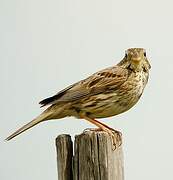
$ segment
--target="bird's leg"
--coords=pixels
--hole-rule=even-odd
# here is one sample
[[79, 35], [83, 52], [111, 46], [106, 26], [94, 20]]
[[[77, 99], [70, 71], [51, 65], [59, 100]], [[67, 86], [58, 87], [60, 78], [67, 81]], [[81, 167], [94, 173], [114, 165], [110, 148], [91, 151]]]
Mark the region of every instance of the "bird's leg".
[[98, 127], [98, 129], [92, 129], [90, 130], [95, 131], [102, 130], [106, 132], [112, 137], [113, 143], [114, 148], [112, 149], [114, 150], [116, 149], [116, 145], [118, 141], [119, 146], [118, 144], [119, 147], [122, 143], [121, 133], [119, 131], [115, 130], [112, 128], [111, 128], [108, 126], [94, 119], [92, 119], [86, 116], [82, 116], [82, 118], [90, 122]]
[[120, 134], [121, 135], [123, 134], [121, 132], [114, 129], [103, 123], [95, 119], [93, 120], [95, 121], [100, 124], [101, 124], [107, 128], [115, 132]]
[[[121, 132], [114, 129], [99, 121], [95, 119], [93, 119], [93, 120], [107, 128], [114, 132], [115, 132], [120, 135], [121, 138], [122, 134]], [[102, 130], [100, 127], [99, 128], [95, 129], [97, 128], [92, 129], [94, 128], [88, 128], [84, 130], [84, 132], [88, 130], [92, 130], [90, 131], [94, 130], [92, 131], [98, 131]]]
[[[117, 138], [115, 139], [119, 142], [119, 146], [121, 146], [122, 142], [122, 133], [119, 131], [114, 129], [99, 121], [95, 119], [93, 120], [96, 121], [96, 122], [101, 124], [110, 130], [115, 134], [116, 134]], [[98, 129], [99, 129], [99, 128], [98, 127]]]

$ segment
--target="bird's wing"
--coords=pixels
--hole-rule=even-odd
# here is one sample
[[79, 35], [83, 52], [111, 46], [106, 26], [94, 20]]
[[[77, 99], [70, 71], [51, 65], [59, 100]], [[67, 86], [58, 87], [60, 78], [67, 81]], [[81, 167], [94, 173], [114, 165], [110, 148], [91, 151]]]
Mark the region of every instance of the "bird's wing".
[[55, 104], [53, 102], [58, 99], [62, 97], [67, 91], [77, 84], [76, 82], [75, 84], [71, 85], [60, 91], [55, 95], [47, 98], [39, 102], [39, 103], [41, 106], [41, 107], [51, 104]]
[[46, 99], [45, 99], [38, 104], [41, 104], [43, 106], [51, 104], [54, 104], [62, 102], [71, 102], [77, 100], [79, 100], [85, 97], [93, 95], [98, 94], [105, 91], [118, 88], [118, 87], [126, 81], [128, 77], [128, 70], [123, 68], [119, 66], [113, 66], [115, 67], [108, 68], [100, 71], [79, 82], [72, 85], [59, 92], [55, 95]]

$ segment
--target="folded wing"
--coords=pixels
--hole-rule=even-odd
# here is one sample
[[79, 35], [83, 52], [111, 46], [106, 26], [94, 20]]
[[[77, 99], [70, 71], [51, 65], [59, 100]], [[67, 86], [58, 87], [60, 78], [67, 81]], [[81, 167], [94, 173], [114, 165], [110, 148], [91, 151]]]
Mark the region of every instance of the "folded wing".
[[51, 97], [47, 98], [38, 103], [42, 105], [41, 107], [48, 105], [65, 102], [70, 102], [78, 100], [85, 97], [90, 96], [104, 92], [104, 91], [117, 88], [127, 80], [129, 72], [128, 70], [123, 68], [119, 66], [113, 66], [115, 67], [108, 68], [100, 71], [92, 75], [87, 78], [72, 85], [66, 88], [59, 92], [55, 95]]

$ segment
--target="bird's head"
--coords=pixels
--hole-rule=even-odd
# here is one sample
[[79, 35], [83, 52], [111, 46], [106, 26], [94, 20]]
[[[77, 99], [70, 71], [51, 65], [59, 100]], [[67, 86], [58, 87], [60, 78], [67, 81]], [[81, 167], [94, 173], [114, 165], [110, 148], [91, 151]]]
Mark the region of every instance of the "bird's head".
[[151, 67], [148, 60], [146, 56], [146, 50], [142, 48], [130, 48], [125, 51], [125, 56], [122, 61], [121, 63], [127, 67], [127, 66], [134, 71], [140, 71], [144, 69], [147, 71], [151, 68]]

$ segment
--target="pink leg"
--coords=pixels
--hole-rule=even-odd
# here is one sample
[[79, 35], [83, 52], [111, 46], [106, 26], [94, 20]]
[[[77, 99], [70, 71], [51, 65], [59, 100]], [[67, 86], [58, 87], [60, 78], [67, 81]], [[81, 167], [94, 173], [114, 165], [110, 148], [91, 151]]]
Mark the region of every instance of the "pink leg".
[[[113, 140], [114, 150], [116, 149], [116, 145], [118, 141], [119, 147], [122, 143], [122, 137], [121, 139], [122, 135], [121, 132], [118, 131], [113, 129], [114, 128], [111, 128], [103, 123], [101, 123], [101, 122], [94, 119], [92, 119], [86, 116], [82, 116], [81, 118], [82, 118], [97, 126], [99, 129], [100, 130], [102, 130], [106, 132], [111, 136]], [[93, 129], [97, 131], [99, 130], [97, 129]]]

